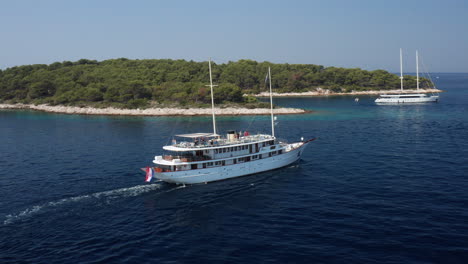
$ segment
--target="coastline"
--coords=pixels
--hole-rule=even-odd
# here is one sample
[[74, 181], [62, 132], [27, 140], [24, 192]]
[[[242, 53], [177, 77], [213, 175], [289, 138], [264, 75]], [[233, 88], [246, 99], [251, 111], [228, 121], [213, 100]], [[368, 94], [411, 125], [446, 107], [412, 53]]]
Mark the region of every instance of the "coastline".
[[[316, 88], [318, 89], [315, 91], [302, 92], [284, 93], [277, 93], [273, 92], [272, 95], [275, 97], [304, 97], [311, 96], [338, 96], [361, 95], [369, 95], [392, 94], [398, 94], [421, 93], [440, 93], [445, 91], [436, 89], [421, 89], [417, 90], [411, 89], [401, 91], [400, 89], [392, 90], [374, 90], [364, 91], [342, 92], [332, 92], [327, 89]], [[270, 97], [269, 92], [263, 92], [258, 94], [251, 95], [257, 97]]]
[[[72, 106], [52, 106], [44, 104], [39, 105], [27, 104], [0, 104], [0, 110], [5, 109], [26, 109], [52, 113], [90, 115], [106, 115], [129, 116], [208, 116], [212, 115], [211, 108], [190, 108], [186, 109], [180, 108], [159, 108], [137, 109], [120, 109], [111, 107], [105, 108], [80, 107]], [[227, 107], [229, 108], [215, 108], [216, 115], [232, 116], [243, 115], [270, 115], [270, 108], [258, 108], [252, 109]], [[303, 109], [293, 108], [280, 108], [272, 110], [278, 115], [295, 114], [303, 114], [312, 112]]]

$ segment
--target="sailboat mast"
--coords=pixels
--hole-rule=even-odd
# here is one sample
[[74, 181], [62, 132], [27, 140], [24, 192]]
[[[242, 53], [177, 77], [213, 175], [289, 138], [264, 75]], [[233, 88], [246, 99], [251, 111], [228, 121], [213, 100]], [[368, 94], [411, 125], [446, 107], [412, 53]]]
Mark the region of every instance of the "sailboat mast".
[[419, 72], [418, 57], [418, 52], [416, 49], [416, 73], [417, 81], [416, 79], [417, 83], [417, 90], [419, 90]]
[[400, 73], [401, 87], [401, 91], [403, 91], [403, 70], [402, 55], [402, 50], [400, 47]]
[[274, 122], [273, 107], [272, 90], [271, 72], [270, 67], [269, 67], [268, 71], [269, 77], [270, 95], [271, 114], [271, 121], [272, 131], [272, 135], [273, 139], [275, 137]]
[[211, 93], [212, 111], [213, 130], [213, 134], [216, 135], [217, 135], [216, 126], [215, 114], [214, 105], [214, 99], [213, 86], [217, 86], [215, 85], [213, 85], [212, 78], [211, 61], [211, 57], [209, 60], [209, 69], [210, 83]]

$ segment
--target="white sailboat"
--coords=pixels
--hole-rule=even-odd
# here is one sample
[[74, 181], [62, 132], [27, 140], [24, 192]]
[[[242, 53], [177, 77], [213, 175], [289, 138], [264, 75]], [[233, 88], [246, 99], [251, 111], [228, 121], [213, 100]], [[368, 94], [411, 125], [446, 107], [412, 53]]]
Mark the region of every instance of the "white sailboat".
[[176, 135], [179, 140], [173, 140], [172, 144], [162, 147], [170, 154], [154, 156], [153, 167], [146, 168], [147, 174], [147, 180], [151, 176], [163, 181], [179, 184], [189, 184], [204, 183], [232, 178], [271, 170], [286, 166], [299, 160], [306, 147], [314, 138], [305, 141], [303, 140], [293, 143], [280, 142], [275, 136], [274, 117], [273, 112], [271, 78], [270, 67], [268, 71], [270, 90], [271, 116], [271, 135], [265, 134], [251, 135], [247, 132], [242, 133], [232, 130], [227, 132], [226, 138], [217, 134], [214, 108], [213, 89], [211, 70], [211, 59], [209, 65], [210, 82], [212, 105], [213, 133], [195, 133]]
[[[417, 103], [434, 102], [438, 102], [440, 96], [436, 95], [429, 95], [422, 93], [411, 93], [405, 94], [402, 93], [398, 94], [384, 94], [380, 95], [380, 97], [375, 100], [375, 103], [380, 104], [389, 104], [410, 103]], [[403, 91], [403, 77], [402, 54], [402, 49], [400, 49], [400, 73], [401, 87], [401, 91]], [[416, 64], [417, 86], [417, 91], [419, 91], [419, 70], [418, 51], [416, 51]]]

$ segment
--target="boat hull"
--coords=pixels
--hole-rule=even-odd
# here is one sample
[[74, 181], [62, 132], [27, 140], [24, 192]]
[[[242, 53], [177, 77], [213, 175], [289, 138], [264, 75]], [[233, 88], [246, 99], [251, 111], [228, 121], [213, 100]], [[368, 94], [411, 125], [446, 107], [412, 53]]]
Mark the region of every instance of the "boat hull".
[[228, 179], [267, 171], [283, 167], [291, 164], [299, 160], [303, 151], [310, 142], [295, 143], [301, 145], [292, 150], [282, 154], [270, 157], [237, 164], [201, 169], [181, 171], [169, 172], [155, 173], [154, 177], [163, 181], [178, 184], [191, 184], [204, 183]]
[[379, 98], [375, 100], [375, 103], [380, 104], [393, 104], [412, 103], [421, 103], [434, 102], [438, 102], [439, 97], [437, 96], [430, 96], [430, 97], [410, 98]]

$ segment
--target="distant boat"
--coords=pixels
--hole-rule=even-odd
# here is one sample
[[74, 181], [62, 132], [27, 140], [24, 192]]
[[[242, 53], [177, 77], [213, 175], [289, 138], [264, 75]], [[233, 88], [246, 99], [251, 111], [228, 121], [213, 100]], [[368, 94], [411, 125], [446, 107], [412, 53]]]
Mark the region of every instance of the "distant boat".
[[162, 148], [170, 153], [155, 156], [150, 172], [146, 168], [147, 180], [153, 177], [163, 181], [179, 184], [189, 184], [204, 183], [232, 178], [271, 170], [286, 166], [299, 160], [307, 145], [316, 138], [303, 140], [293, 143], [286, 143], [278, 140], [275, 136], [271, 86], [271, 74], [269, 68], [268, 75], [270, 82], [270, 94], [272, 135], [260, 134], [252, 135], [247, 132], [241, 133], [233, 130], [228, 131], [225, 138], [217, 134], [214, 109], [213, 88], [211, 73], [211, 61], [209, 61], [210, 82], [212, 103], [213, 133], [195, 133], [176, 135], [180, 141], [174, 139], [171, 144]]
[[[384, 94], [380, 95], [380, 97], [375, 100], [375, 103], [380, 104], [389, 104], [410, 103], [417, 103], [434, 102], [438, 102], [440, 96], [436, 95], [429, 95], [421, 93], [411, 93], [405, 94], [402, 93], [398, 94]], [[401, 91], [403, 91], [403, 77], [402, 54], [402, 49], [400, 49], [400, 73], [401, 87]], [[418, 51], [416, 51], [416, 64], [417, 86], [417, 90], [419, 90], [419, 70]]]

